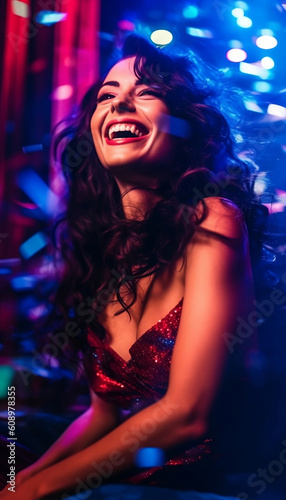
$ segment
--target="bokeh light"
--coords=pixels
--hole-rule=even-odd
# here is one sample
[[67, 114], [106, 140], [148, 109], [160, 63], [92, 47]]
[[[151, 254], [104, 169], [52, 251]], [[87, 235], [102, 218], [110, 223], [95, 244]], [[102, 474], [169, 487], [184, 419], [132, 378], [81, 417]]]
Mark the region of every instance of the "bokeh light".
[[136, 457], [136, 465], [139, 467], [154, 467], [163, 465], [165, 461], [165, 454], [163, 450], [159, 448], [151, 447], [142, 448], [137, 452]]
[[150, 37], [152, 42], [157, 45], [165, 45], [169, 44], [173, 40], [173, 36], [171, 32], [167, 30], [161, 29], [160, 29], [153, 32]]
[[237, 18], [237, 25], [243, 28], [250, 28], [252, 25], [252, 20], [248, 17], [245, 16]]
[[236, 18], [240, 18], [244, 16], [244, 10], [241, 8], [234, 8], [231, 13], [232, 13], [232, 15]]
[[236, 1], [235, 3], [235, 7], [238, 8], [243, 9], [245, 11], [249, 9], [247, 8], [249, 8], [247, 3], [243, 1]]
[[230, 49], [226, 54], [227, 59], [230, 61], [235, 62], [239, 62], [244, 61], [247, 57], [247, 53], [243, 50], [239, 48], [232, 48], [234, 49]]
[[28, 3], [16, 0], [12, 0], [11, 4], [12, 10], [12, 12], [16, 15], [20, 17], [27, 18], [29, 18], [30, 14], [30, 11]]
[[272, 36], [268, 35], [262, 35], [256, 39], [256, 44], [259, 48], [266, 49], [271, 49], [277, 46], [278, 42], [276, 38]]
[[270, 57], [266, 56], [261, 59], [261, 64], [263, 68], [268, 69], [272, 69], [275, 65], [274, 60]]
[[67, 13], [58, 12], [52, 11], [45, 10], [38, 12], [35, 17], [36, 24], [37, 23], [43, 25], [50, 26], [58, 22], [60, 22], [66, 19], [67, 17]]
[[282, 119], [286, 119], [286, 108], [280, 105], [274, 104], [269, 104], [267, 110], [267, 112], [268, 114], [276, 116]]
[[270, 74], [269, 70], [266, 69], [258, 65], [245, 62], [241, 62], [239, 66], [239, 70], [243, 73], [258, 76], [263, 79], [265, 79], [269, 78]]
[[264, 93], [269, 92], [272, 90], [272, 86], [269, 82], [261, 81], [255, 81], [253, 84], [253, 89], [254, 91]]
[[193, 5], [187, 5], [183, 10], [183, 17], [185, 17], [187, 19], [192, 19], [197, 17], [199, 12], [199, 10], [197, 6]]
[[241, 41], [237, 40], [230, 40], [228, 44], [230, 48], [242, 49], [242, 45]]

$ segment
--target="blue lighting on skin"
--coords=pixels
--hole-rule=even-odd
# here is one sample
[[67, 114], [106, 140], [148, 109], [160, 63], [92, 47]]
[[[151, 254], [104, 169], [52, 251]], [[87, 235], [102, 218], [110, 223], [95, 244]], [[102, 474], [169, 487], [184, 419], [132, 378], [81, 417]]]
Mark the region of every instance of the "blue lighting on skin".
[[143, 448], [141, 449], [137, 452], [135, 462], [137, 467], [153, 467], [160, 466], [164, 465], [165, 461], [165, 455], [163, 450], [159, 448], [154, 448], [151, 447], [147, 448]]
[[190, 6], [186, 6], [183, 10], [183, 17], [187, 19], [192, 19], [197, 17], [198, 16], [199, 10], [197, 6], [193, 5], [188, 5]]
[[56, 212], [59, 202], [58, 198], [45, 183], [39, 176], [36, 172], [31, 169], [27, 169], [19, 174], [17, 182], [18, 182], [18, 185], [30, 198], [43, 212], [49, 216], [54, 214]]
[[37, 23], [43, 25], [50, 26], [58, 22], [65, 20], [67, 17], [67, 13], [63, 13], [51, 11], [46, 10], [48, 11], [43, 10], [43, 11], [38, 12], [35, 17], [36, 24]]
[[48, 238], [43, 233], [39, 232], [35, 234], [30, 238], [20, 245], [19, 250], [24, 259], [28, 259], [40, 250], [46, 246], [48, 242]]

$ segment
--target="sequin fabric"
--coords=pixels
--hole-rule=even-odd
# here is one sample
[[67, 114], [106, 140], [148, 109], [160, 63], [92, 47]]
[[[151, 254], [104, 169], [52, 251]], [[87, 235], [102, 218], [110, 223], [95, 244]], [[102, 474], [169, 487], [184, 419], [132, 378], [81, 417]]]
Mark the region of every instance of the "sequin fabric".
[[[99, 339], [90, 328], [87, 333], [87, 339], [89, 347], [85, 357], [85, 369], [90, 385], [96, 394], [105, 400], [116, 404], [121, 410], [125, 418], [160, 399], [166, 392], [168, 384], [170, 366], [172, 353], [180, 321], [183, 298], [177, 305], [163, 318], [139, 337], [130, 349], [130, 358], [127, 362], [113, 350], [104, 339]], [[170, 471], [174, 469], [174, 465], [179, 466], [193, 465], [193, 470], [188, 472], [187, 487], [193, 486], [201, 475], [203, 468], [197, 465], [202, 461], [206, 465], [211, 457], [211, 439], [207, 438], [189, 449], [181, 451], [168, 459], [164, 466], [154, 467], [133, 476], [128, 481], [133, 484], [145, 484], [166, 485], [166, 470], [169, 481], [172, 476]], [[180, 486], [175, 479], [176, 487], [181, 487], [186, 478], [180, 478]]]
[[87, 339], [90, 346], [90, 350], [86, 367], [90, 384], [95, 393], [104, 399], [114, 403], [123, 409], [135, 411], [161, 398], [165, 393], [167, 388], [171, 358], [174, 344], [179, 324], [183, 299], [162, 319], [140, 336], [130, 349], [130, 358], [127, 362], [119, 356], [105, 341], [100, 339], [89, 329]]

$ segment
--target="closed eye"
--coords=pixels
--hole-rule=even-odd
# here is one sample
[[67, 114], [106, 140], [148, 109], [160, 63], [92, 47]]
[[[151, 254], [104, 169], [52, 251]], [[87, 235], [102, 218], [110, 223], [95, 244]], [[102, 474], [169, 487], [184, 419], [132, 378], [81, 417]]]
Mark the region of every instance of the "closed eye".
[[163, 98], [164, 96], [161, 92], [151, 89], [144, 89], [146, 90], [142, 90], [139, 94], [140, 96], [149, 95], [154, 96], [158, 98]]
[[115, 95], [110, 93], [105, 93], [103, 94], [97, 98], [97, 102], [99, 103], [103, 101], [111, 99], [115, 97]]

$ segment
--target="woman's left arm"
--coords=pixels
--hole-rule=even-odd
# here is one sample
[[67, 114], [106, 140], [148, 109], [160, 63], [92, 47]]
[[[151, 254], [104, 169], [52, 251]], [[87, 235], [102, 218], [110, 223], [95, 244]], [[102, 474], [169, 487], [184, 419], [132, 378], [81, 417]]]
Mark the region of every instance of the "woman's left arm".
[[13, 498], [31, 500], [40, 499], [67, 498], [68, 494], [99, 486], [106, 480], [131, 467], [134, 463], [134, 457], [139, 448], [151, 446], [166, 449], [202, 437], [207, 430], [209, 413], [218, 388], [227, 354], [227, 347], [223, 333], [235, 330], [236, 319], [245, 305], [249, 283], [251, 279], [246, 231], [240, 211], [232, 204], [224, 202], [216, 197], [207, 202], [209, 213], [187, 248], [185, 293], [179, 329], [172, 358], [168, 391], [162, 399], [139, 412], [117, 427], [94, 444], [37, 474], [18, 488]]

